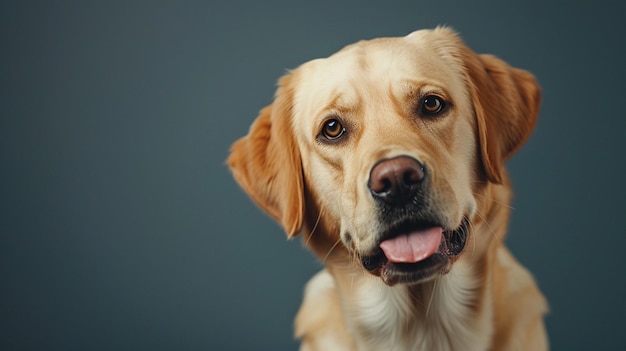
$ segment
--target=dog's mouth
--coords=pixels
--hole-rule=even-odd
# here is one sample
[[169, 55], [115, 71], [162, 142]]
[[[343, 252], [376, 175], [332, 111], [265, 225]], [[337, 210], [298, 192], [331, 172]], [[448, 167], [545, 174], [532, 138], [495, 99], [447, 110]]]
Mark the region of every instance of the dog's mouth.
[[440, 274], [444, 274], [448, 272], [457, 256], [463, 251], [469, 231], [469, 220], [465, 217], [459, 226], [453, 230], [446, 230], [440, 225], [432, 221], [409, 221], [403, 222], [384, 233], [381, 241], [373, 254], [360, 257], [363, 267], [371, 273], [380, 276], [385, 283], [391, 286], [399, 283], [416, 284], [429, 280]]

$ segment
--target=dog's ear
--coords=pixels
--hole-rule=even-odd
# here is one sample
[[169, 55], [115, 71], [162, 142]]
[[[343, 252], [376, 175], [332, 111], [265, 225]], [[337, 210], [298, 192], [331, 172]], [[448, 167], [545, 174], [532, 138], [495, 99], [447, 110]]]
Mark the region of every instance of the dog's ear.
[[304, 215], [304, 199], [303, 176], [300, 156], [293, 134], [291, 113], [293, 102], [293, 89], [290, 83], [290, 75], [280, 79], [279, 86], [273, 104], [264, 108], [251, 126], [248, 135], [235, 142], [231, 148], [231, 153], [227, 161], [235, 179], [243, 189], [263, 210], [280, 223], [290, 238], [298, 234], [302, 226]]
[[468, 75], [468, 82], [477, 120], [477, 126], [482, 162], [488, 179], [495, 183], [502, 183], [504, 163], [529, 137], [537, 121], [540, 102], [540, 88], [534, 77], [529, 72], [511, 67], [503, 61], [491, 55], [478, 55], [466, 48], [463, 59]]

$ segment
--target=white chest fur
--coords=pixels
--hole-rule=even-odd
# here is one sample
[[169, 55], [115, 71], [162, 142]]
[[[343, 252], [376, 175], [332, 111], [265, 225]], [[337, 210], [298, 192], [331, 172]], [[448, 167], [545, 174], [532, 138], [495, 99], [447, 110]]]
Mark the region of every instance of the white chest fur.
[[[355, 300], [344, 301], [348, 327], [354, 335], [359, 350], [395, 350], [399, 351], [410, 350], [448, 351], [461, 350], [466, 351], [487, 349], [492, 331], [490, 322], [491, 312], [483, 310], [478, 314], [475, 306], [471, 306], [476, 300], [479, 289], [479, 282], [470, 272], [464, 271], [459, 265], [446, 275], [433, 282], [425, 284], [423, 288], [413, 291], [405, 286], [389, 287], [374, 277], [370, 278], [353, 293]], [[486, 305], [479, 308], [491, 308]]]

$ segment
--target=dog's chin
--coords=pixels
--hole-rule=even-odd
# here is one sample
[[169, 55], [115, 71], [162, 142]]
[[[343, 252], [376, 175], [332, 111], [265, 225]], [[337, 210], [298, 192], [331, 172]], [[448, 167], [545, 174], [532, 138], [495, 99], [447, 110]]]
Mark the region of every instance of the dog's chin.
[[[465, 218], [457, 229], [447, 231], [443, 231], [439, 247], [433, 254], [423, 259], [413, 263], [393, 262], [385, 256], [385, 253], [378, 247], [372, 255], [360, 255], [362, 265], [369, 272], [374, 275], [379, 276], [384, 283], [390, 286], [401, 284], [414, 285], [426, 282], [434, 279], [439, 276], [449, 272], [453, 264], [464, 249], [469, 233], [469, 221]], [[424, 223], [415, 225], [422, 227]], [[389, 235], [398, 235], [400, 233], [393, 233]]]

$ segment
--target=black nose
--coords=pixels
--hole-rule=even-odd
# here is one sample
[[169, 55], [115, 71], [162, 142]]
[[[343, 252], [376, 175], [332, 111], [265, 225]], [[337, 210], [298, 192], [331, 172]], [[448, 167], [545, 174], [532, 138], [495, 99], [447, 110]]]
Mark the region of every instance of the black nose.
[[406, 156], [399, 156], [393, 158], [380, 161], [371, 169], [368, 185], [370, 192], [374, 197], [383, 201], [390, 205], [398, 206], [406, 204], [413, 199], [417, 191], [418, 191], [426, 176], [424, 166], [414, 158]]

